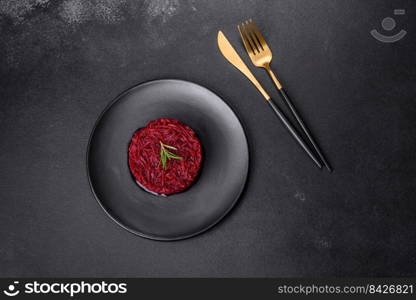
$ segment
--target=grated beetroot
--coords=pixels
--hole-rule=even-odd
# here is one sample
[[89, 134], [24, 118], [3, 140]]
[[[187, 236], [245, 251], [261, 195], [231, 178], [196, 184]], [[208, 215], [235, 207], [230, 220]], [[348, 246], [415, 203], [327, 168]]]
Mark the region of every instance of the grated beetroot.
[[[200, 142], [195, 133], [190, 127], [174, 119], [162, 118], [149, 122], [146, 127], [140, 129], [135, 132], [131, 140], [128, 150], [128, 161], [130, 170], [139, 185], [151, 192], [159, 194], [167, 195], [183, 191], [189, 187], [195, 180], [199, 172], [202, 160], [202, 148]], [[163, 168], [160, 159], [160, 142], [166, 145], [172, 146], [178, 149], [171, 151], [183, 159], [168, 159], [166, 169]]]

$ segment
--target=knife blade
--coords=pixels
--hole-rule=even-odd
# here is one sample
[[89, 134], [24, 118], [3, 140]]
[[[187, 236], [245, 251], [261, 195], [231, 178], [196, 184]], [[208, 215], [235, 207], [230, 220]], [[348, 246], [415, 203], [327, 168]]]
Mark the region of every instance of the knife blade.
[[235, 67], [239, 70], [253, 83], [263, 96], [267, 100], [271, 100], [269, 95], [248, 68], [236, 51], [222, 32], [223, 31], [219, 31], [217, 38], [218, 46], [221, 52], [226, 59]]

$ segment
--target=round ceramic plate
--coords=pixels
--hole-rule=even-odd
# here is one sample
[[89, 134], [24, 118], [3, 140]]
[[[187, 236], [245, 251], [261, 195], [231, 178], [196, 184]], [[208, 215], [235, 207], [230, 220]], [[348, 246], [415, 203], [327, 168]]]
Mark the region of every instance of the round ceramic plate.
[[[90, 138], [87, 154], [87, 164], [89, 180], [95, 196], [101, 206], [110, 217], [122, 227], [133, 233], [146, 238], [161, 240], [176, 240], [190, 237], [205, 231], [221, 220], [235, 204], [243, 189], [247, 176], [249, 160], [247, 141], [242, 127], [237, 117], [226, 103], [211, 91], [197, 84], [179, 80], [157, 80], [138, 85], [126, 91], [119, 96], [106, 108], [97, 121]], [[145, 126], [149, 121], [163, 117], [176, 119], [190, 126], [197, 133], [203, 148], [203, 162], [199, 177], [191, 187], [183, 192], [166, 197], [152, 195], [138, 186], [131, 175], [128, 165], [128, 146], [133, 133], [138, 129]]]

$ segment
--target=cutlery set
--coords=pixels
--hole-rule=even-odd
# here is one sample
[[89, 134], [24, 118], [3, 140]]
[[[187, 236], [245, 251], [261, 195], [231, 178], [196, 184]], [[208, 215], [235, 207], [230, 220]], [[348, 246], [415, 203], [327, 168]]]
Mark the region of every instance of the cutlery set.
[[293, 103], [288, 96], [282, 85], [272, 70], [270, 66], [272, 58], [272, 53], [263, 36], [252, 20], [248, 20], [237, 27], [246, 50], [252, 62], [256, 67], [260, 67], [265, 69], [273, 81], [280, 95], [292, 114], [313, 148], [315, 152], [312, 151], [309, 146], [277, 105], [273, 101], [269, 95], [258, 81], [230, 43], [222, 32], [219, 30], [217, 39], [219, 48], [224, 57], [234, 66], [239, 70], [255, 85], [277, 116], [282, 122], [292, 136], [318, 167], [322, 169], [322, 163], [331, 173], [332, 169], [309, 130], [297, 111]]

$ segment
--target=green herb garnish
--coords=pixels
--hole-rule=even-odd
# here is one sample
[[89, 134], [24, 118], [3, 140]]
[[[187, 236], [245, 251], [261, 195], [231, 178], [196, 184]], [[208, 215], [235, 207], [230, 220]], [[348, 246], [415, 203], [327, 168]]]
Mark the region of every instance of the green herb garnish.
[[184, 159], [182, 157], [175, 154], [168, 150], [168, 149], [177, 151], [177, 148], [169, 145], [163, 144], [160, 140], [160, 162], [162, 165], [163, 169], [166, 169], [167, 167], [167, 163], [169, 159], [175, 159], [180, 160]]

